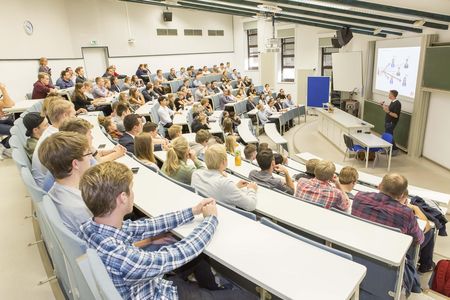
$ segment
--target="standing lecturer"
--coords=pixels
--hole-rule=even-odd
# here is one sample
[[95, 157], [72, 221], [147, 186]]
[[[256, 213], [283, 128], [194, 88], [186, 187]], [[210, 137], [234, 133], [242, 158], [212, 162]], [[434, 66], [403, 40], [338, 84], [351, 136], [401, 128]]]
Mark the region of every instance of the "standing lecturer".
[[[401, 104], [399, 100], [397, 99], [398, 91], [396, 90], [390, 90], [388, 98], [390, 100], [390, 104], [388, 105], [383, 102], [382, 105], [383, 109], [386, 113], [385, 120], [385, 132], [394, 135], [394, 130], [398, 122], [401, 110]], [[395, 144], [395, 142], [393, 139], [393, 150], [397, 150], [398, 149]]]

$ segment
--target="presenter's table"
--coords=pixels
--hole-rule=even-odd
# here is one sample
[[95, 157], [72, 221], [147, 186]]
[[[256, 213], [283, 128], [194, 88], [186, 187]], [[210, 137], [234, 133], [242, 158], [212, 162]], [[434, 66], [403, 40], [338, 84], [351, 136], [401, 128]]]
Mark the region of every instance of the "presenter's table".
[[373, 134], [359, 133], [353, 133], [349, 136], [354, 140], [360, 145], [366, 148], [366, 165], [365, 166], [367, 169], [368, 165], [368, 161], [369, 155], [367, 155], [368, 154], [370, 149], [379, 148], [381, 148], [388, 149], [389, 153], [388, 165], [387, 169], [388, 173], [390, 171], [390, 167], [392, 152], [392, 144], [388, 142]]

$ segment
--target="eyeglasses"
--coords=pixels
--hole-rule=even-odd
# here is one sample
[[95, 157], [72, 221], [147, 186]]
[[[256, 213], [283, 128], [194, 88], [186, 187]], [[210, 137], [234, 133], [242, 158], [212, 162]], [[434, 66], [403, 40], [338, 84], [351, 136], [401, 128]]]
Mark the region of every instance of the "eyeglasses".
[[90, 156], [94, 154], [93, 152], [88, 152], [90, 153], [83, 154], [82, 157]]

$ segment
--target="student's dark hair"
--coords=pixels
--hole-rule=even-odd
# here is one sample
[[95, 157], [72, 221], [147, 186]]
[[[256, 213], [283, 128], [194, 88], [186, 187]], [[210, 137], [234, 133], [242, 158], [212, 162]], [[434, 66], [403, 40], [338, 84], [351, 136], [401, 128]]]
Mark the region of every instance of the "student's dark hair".
[[126, 131], [131, 131], [134, 127], [135, 126], [139, 125], [139, 121], [140, 117], [138, 114], [130, 114], [125, 117], [123, 122]]
[[268, 143], [264, 142], [259, 144], [259, 150], [257, 151], [261, 151], [266, 149], [270, 149]]
[[398, 91], [396, 90], [390, 90], [390, 93], [395, 97], [399, 96], [398, 95]]
[[62, 72], [61, 70], [61, 77], [65, 77], [63, 76], [67, 75], [65, 74], [69, 72], [67, 70], [63, 70]]
[[152, 132], [156, 130], [158, 126], [158, 125], [152, 122], [146, 122], [143, 126], [143, 132]]
[[129, 108], [128, 105], [124, 103], [118, 103], [116, 110], [116, 112], [117, 116], [121, 117], [123, 114], [125, 112], [130, 109]]
[[273, 155], [274, 159], [276, 165], [283, 164], [284, 159], [282, 155], [278, 153], [274, 153]]
[[165, 97], [161, 96], [158, 98], [158, 103], [160, 103], [166, 99]]
[[273, 153], [271, 149], [266, 149], [259, 151], [257, 154], [256, 159], [261, 170], [268, 170], [271, 166], [273, 159]]

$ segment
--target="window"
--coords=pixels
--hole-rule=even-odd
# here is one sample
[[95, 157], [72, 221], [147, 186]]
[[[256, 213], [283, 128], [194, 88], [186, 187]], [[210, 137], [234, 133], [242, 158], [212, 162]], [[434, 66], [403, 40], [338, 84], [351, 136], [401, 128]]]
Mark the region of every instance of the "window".
[[252, 30], [247, 30], [247, 35], [248, 55], [248, 70], [258, 70], [259, 61], [258, 56], [259, 56], [258, 51], [258, 42], [257, 29], [250, 29]]
[[321, 59], [322, 57], [321, 64], [321, 75], [324, 76], [332, 76], [332, 53], [337, 53], [339, 52], [339, 48], [329, 47], [323, 47], [322, 50], [322, 54]]
[[208, 36], [224, 36], [224, 30], [208, 30]]
[[294, 82], [295, 74], [295, 50], [294, 37], [288, 38], [282, 38], [281, 41], [281, 81]]
[[160, 36], [176, 36], [177, 34], [177, 29], [157, 29], [157, 35]]
[[184, 29], [184, 35], [187, 36], [202, 36], [202, 30], [198, 29]]

